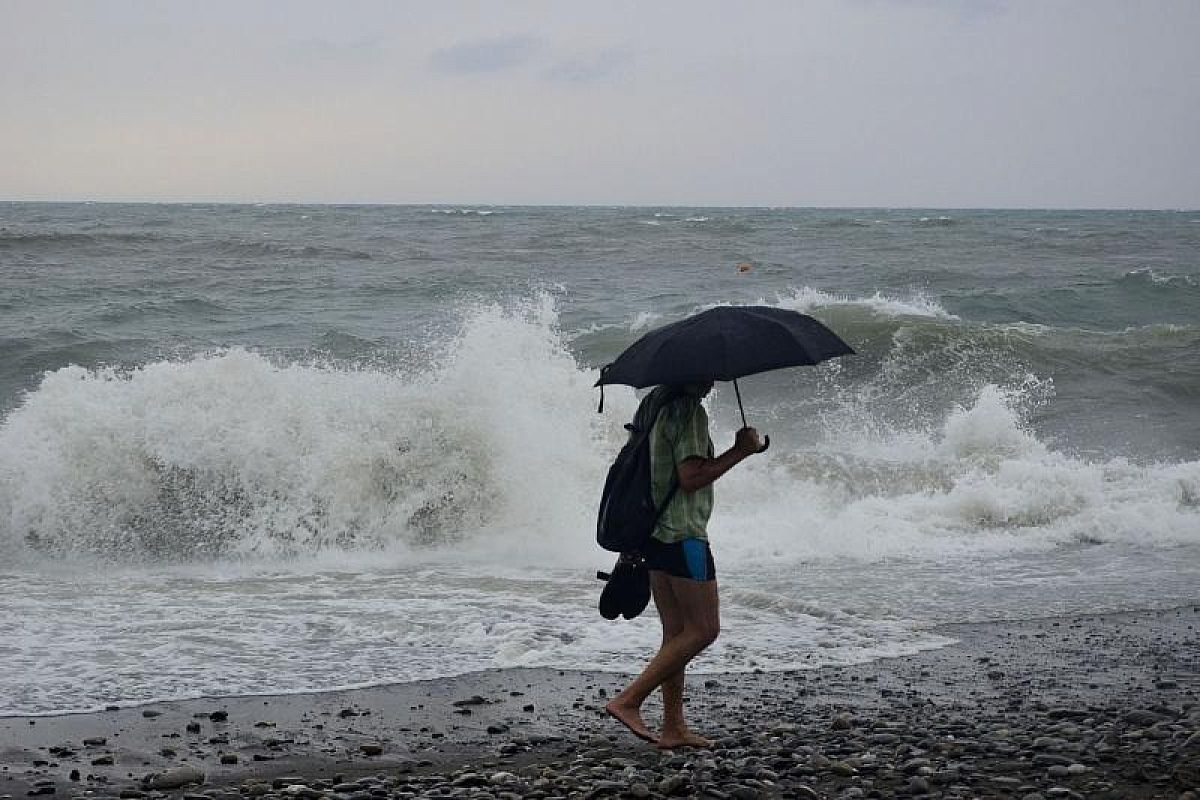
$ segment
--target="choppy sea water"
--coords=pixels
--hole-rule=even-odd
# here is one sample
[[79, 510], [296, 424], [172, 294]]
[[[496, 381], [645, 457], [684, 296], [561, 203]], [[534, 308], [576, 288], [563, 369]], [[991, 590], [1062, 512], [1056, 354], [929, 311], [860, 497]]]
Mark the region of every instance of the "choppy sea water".
[[[780, 669], [869, 660], [947, 644], [930, 626], [944, 622], [1161, 607], [1198, 600], [1200, 550], [1200, 213], [874, 210], [0, 204], [0, 705], [0, 714], [48, 713], [164, 698], [307, 690], [419, 679], [511, 664], [635, 670], [658, 639], [653, 612], [632, 623], [600, 619], [594, 570], [611, 565], [592, 537], [598, 488], [637, 400], [632, 391], [609, 390], [604, 415], [596, 415], [595, 371], [645, 331], [715, 304], [759, 302], [809, 312], [842, 334], [860, 354], [815, 368], [782, 371], [741, 381], [748, 415], [774, 445], [721, 480], [710, 532], [720, 574], [724, 633], [698, 670]], [[718, 386], [709, 408], [719, 448], [739, 425], [731, 390]]]

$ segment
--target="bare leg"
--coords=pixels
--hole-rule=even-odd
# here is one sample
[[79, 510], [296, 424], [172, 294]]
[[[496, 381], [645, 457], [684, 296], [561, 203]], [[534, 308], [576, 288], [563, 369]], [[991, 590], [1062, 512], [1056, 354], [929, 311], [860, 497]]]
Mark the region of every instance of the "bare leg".
[[[685, 722], [683, 701], [685, 680], [685, 670], [681, 670], [664, 681], [661, 687], [663, 695], [664, 711], [663, 727], [657, 743], [658, 748], [669, 749], [680, 747], [700, 747], [704, 748], [714, 746], [712, 741], [691, 731]], [[711, 618], [707, 621], [715, 630], [719, 623], [719, 611], [715, 589], [715, 581], [712, 581], [713, 589], [711, 609], [705, 601], [705, 613], [711, 611]]]
[[[663, 626], [663, 645], [684, 631], [684, 616], [667, 575], [660, 572], [653, 572], [652, 577], [655, 601]], [[664, 713], [664, 731], [676, 731], [686, 727], [683, 722], [683, 697], [685, 677], [685, 670], [679, 670], [668, 677], [661, 685]]]
[[[684, 617], [667, 575], [659, 572], [653, 572], [654, 597], [663, 627], [662, 645], [681, 634], [684, 628]], [[666, 679], [661, 686], [664, 710], [664, 729], [682, 724], [683, 704], [684, 670], [680, 670]]]
[[[663, 627], [663, 645], [683, 631], [683, 619], [670, 585], [664, 573], [653, 570], [649, 572], [652, 595]], [[640, 715], [640, 703], [635, 706], [620, 702], [619, 696], [606, 704], [606, 712], [620, 721], [636, 735], [651, 742], [657, 743], [657, 737], [652, 734]]]
[[682, 670], [673, 674], [662, 683], [661, 688], [663, 699], [663, 733], [680, 730], [686, 728], [683, 716], [683, 703], [685, 679], [685, 671]]
[[719, 621], [716, 581], [703, 582], [674, 577], [657, 571], [651, 571], [651, 586], [664, 628], [664, 640], [660, 649], [641, 674], [623, 691], [607, 704], [606, 711], [621, 721], [643, 739], [651, 735], [640, 715], [640, 707], [651, 692], [662, 685], [664, 692], [664, 734], [669, 734], [666, 746], [699, 745], [708, 741], [692, 735], [682, 723], [683, 672], [687, 664], [716, 638], [719, 631]]

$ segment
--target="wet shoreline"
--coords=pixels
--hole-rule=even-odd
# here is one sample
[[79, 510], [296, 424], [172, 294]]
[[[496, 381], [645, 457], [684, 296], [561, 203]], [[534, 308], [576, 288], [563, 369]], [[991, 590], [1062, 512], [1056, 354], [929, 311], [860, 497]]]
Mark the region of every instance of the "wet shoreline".
[[[946, 648], [867, 664], [780, 673], [697, 675], [688, 678], [688, 713], [694, 727], [720, 742], [714, 751], [661, 753], [633, 738], [601, 714], [603, 703], [626, 679], [615, 674], [539, 669], [496, 670], [445, 679], [325, 693], [189, 700], [84, 714], [0, 718], [0, 796], [154, 797], [158, 794], [227, 800], [240, 796], [319, 798], [654, 796], [739, 797], [1179, 797], [1200, 787], [1200, 605], [1169, 610], [946, 626], [934, 630], [959, 642]], [[652, 698], [645, 715], [653, 727], [660, 709]]]

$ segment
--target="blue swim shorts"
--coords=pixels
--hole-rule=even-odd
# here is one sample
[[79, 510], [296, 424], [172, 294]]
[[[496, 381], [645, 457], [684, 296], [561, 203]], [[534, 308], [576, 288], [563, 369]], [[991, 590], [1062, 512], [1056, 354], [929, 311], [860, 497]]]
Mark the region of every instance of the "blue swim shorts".
[[708, 542], [697, 538], [689, 538], [673, 543], [663, 543], [651, 537], [643, 550], [646, 566], [650, 570], [661, 571], [673, 576], [700, 581], [715, 580], [715, 565]]

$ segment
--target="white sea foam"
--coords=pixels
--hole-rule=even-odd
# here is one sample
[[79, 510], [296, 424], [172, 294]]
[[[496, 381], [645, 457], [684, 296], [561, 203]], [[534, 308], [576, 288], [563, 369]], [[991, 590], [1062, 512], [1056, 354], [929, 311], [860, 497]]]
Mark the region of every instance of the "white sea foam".
[[878, 315], [898, 317], [903, 316], [926, 317], [956, 321], [957, 316], [946, 311], [944, 307], [934, 299], [917, 292], [906, 298], [895, 297], [876, 292], [869, 296], [856, 296], [829, 292], [809, 287], [792, 289], [790, 294], [778, 294], [774, 301], [760, 300], [759, 303], [807, 313], [816, 309], [843, 306], [863, 307]]
[[[446, 550], [460, 556], [524, 564], [531, 554], [564, 565], [581, 565], [594, 553], [588, 536], [561, 533], [588, 530], [600, 480], [636, 402], [631, 389], [610, 387], [604, 416], [594, 414], [594, 374], [579, 367], [563, 344], [552, 302], [544, 298], [515, 310], [478, 307], [436, 363], [404, 373], [276, 363], [241, 349], [126, 371], [67, 368], [51, 373], [0, 426], [0, 547], [9, 553], [94, 554], [108, 557], [173, 561], [217, 557], [265, 558], [385, 549], [415, 560]], [[763, 531], [754, 541], [778, 549], [786, 538], [795, 557], [849, 556], [872, 558], [884, 553], [926, 553], [994, 545], [1035, 548], [1088, 540], [1191, 541], [1198, 533], [1196, 510], [1180, 498], [1200, 495], [1200, 463], [1136, 467], [1118, 459], [1094, 462], [1064, 455], [1043, 445], [1022, 422], [1020, 405], [1043, 389], [984, 385], [973, 402], [950, 412], [936, 429], [882, 423], [852, 394], [820, 422], [809, 450], [790, 448], [736, 470], [721, 486], [735, 499], [718, 505], [718, 523]], [[798, 518], [812, 537], [793, 536]]]
[[654, 326], [658, 320], [662, 319], [662, 315], [655, 312], [643, 311], [637, 313], [630, 322], [628, 328], [632, 332], [639, 332], [644, 331]]
[[[158, 362], [127, 372], [69, 367], [50, 374], [0, 428], [0, 517], [6, 521], [0, 546], [68, 554], [81, 551], [107, 556], [165, 558], [230, 554], [259, 556], [379, 547], [426, 547], [470, 535], [485, 540], [491, 529], [549, 531], [581, 526], [603, 466], [593, 438], [617, 422], [591, 413], [592, 378], [577, 367], [557, 336], [553, 311], [545, 300], [511, 314], [493, 306], [475, 312], [440, 364], [411, 376], [368, 370], [351, 371], [296, 364], [277, 365], [254, 353], [235, 350], [179, 362]], [[548, 504], [541, 496], [549, 476], [567, 476]]]
[[768, 557], [800, 561], [842, 557], [869, 559], [1037, 551], [1097, 542], [1163, 546], [1200, 544], [1200, 509], [1187, 498], [1200, 496], [1200, 461], [1139, 466], [1120, 458], [1093, 462], [1056, 452], [1037, 439], [1021, 421], [1019, 393], [986, 384], [972, 405], [953, 409], [938, 429], [880, 431], [879, 427], [826, 431], [819, 447], [752, 463], [724, 478], [715, 519], [732, 529], [730, 554], [746, 564]]
[[594, 322], [587, 325], [587, 327], [575, 330], [569, 333], [564, 333], [564, 340], [568, 342], [574, 342], [580, 338], [597, 334], [616, 329], [627, 329], [628, 325], [617, 322], [608, 322], [604, 323]]
[[1163, 274], [1149, 267], [1143, 267], [1126, 272], [1124, 278], [1134, 280], [1146, 280], [1155, 285], [1162, 286], [1184, 286], [1193, 287], [1200, 286], [1200, 282], [1195, 277], [1187, 275]]
[[[153, 574], [117, 570], [59, 575], [59, 585], [28, 577], [4, 583], [6, 606], [15, 618], [6, 631], [6, 670], [0, 672], [0, 715], [95, 709], [111, 702], [131, 703], [190, 697], [328, 690], [461, 674], [485, 668], [531, 666], [634, 671], [652, 650], [660, 635], [652, 612], [633, 622], [607, 622], [594, 611], [599, 583], [586, 576], [542, 567], [509, 581], [469, 568], [390, 569], [377, 564], [367, 570], [295, 574], [284, 571], [214, 575], [196, 569]], [[725, 605], [726, 624], [740, 633], [709, 651], [696, 671], [807, 668], [833, 663], [853, 663], [943, 646], [950, 640], [898, 620], [880, 619], [815, 603], [789, 605], [735, 582]]]

